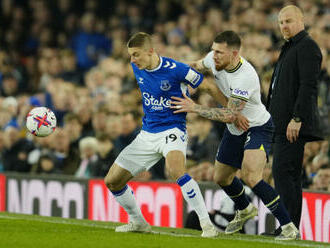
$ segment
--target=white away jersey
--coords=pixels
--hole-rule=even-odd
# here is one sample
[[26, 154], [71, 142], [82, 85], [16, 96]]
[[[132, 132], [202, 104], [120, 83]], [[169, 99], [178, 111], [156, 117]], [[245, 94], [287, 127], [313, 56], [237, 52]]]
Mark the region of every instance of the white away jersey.
[[170, 109], [170, 104], [171, 96], [183, 97], [183, 92], [189, 95], [187, 84], [194, 88], [195, 88], [203, 81], [203, 75], [185, 64], [166, 57], [160, 57], [160, 63], [158, 67], [152, 70], [146, 70], [148, 69], [141, 70], [133, 63], [131, 63], [137, 82], [141, 91], [144, 115], [142, 129], [152, 133], [156, 133], [176, 127], [183, 131], [186, 131], [186, 113], [174, 114], [172, 109]]
[[[216, 84], [219, 88], [224, 94], [227, 98], [233, 97], [241, 99], [247, 102], [244, 108], [241, 112], [249, 121], [250, 128], [256, 126], [260, 126], [266, 123], [269, 119], [270, 115], [261, 101], [260, 84], [258, 76], [255, 70], [251, 64], [242, 57], [240, 63], [236, 68], [229, 72], [225, 70], [218, 71], [216, 70], [213, 58], [213, 50], [203, 59], [203, 63], [205, 67], [211, 69], [214, 75]], [[244, 132], [237, 129], [234, 124], [227, 124], [228, 130], [234, 135], [239, 135]]]

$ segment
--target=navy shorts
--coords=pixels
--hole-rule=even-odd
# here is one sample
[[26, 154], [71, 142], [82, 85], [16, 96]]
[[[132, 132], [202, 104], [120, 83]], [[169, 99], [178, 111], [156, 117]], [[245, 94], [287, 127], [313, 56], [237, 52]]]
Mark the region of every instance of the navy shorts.
[[271, 148], [272, 138], [274, 130], [274, 126], [271, 118], [263, 125], [250, 128], [248, 131], [239, 136], [231, 134], [226, 126], [216, 157], [216, 160], [221, 163], [240, 169], [243, 159], [244, 151], [251, 149], [260, 149], [265, 151], [268, 161], [268, 156]]

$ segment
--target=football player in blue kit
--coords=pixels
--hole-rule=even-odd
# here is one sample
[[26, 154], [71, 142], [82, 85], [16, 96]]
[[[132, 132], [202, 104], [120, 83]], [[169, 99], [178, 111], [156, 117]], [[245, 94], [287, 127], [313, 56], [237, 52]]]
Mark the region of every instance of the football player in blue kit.
[[185, 160], [187, 143], [186, 122], [186, 113], [174, 114], [170, 106], [170, 96], [181, 97], [189, 92], [187, 85], [196, 88], [202, 81], [204, 76], [187, 65], [166, 57], [159, 56], [153, 48], [151, 35], [141, 32], [132, 36], [127, 44], [133, 70], [142, 95], [143, 108], [144, 114], [141, 132], [137, 136], [134, 141], [121, 152], [110, 169], [104, 180], [106, 185], [119, 203], [129, 215], [129, 223], [116, 228], [115, 232], [150, 232], [151, 228], [144, 218], [127, 182], [140, 172], [149, 169], [164, 156], [166, 161], [166, 168], [171, 178], [176, 180], [181, 189], [184, 198], [196, 212], [199, 218], [202, 230], [202, 237], [214, 237], [219, 234], [211, 222], [198, 184], [186, 173]]

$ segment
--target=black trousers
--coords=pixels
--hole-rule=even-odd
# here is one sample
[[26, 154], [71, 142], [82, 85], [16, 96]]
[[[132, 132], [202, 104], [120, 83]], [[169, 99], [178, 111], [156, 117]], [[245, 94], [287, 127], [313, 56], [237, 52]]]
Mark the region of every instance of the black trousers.
[[304, 151], [305, 141], [299, 139], [295, 143], [291, 143], [287, 140], [285, 136], [275, 136], [275, 142], [273, 148], [273, 160], [272, 171], [274, 179], [276, 191], [279, 193], [281, 199], [288, 211], [291, 219], [298, 229], [299, 228], [301, 215], [302, 205], [302, 166]]

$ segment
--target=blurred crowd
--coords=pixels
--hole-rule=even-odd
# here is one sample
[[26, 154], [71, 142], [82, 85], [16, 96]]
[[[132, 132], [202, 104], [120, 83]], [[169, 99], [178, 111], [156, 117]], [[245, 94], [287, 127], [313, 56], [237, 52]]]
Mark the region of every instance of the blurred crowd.
[[[158, 0], [154, 1], [140, 0], [130, 1], [126, 0], [57, 0], [2, 0], [0, 9], [0, 170], [30, 173], [64, 174], [87, 178], [104, 176], [120, 151], [133, 140], [140, 129], [142, 113], [141, 98], [129, 61], [126, 46], [127, 39], [138, 30], [153, 34], [156, 49], [160, 54], [185, 62], [202, 58], [209, 50], [216, 33], [230, 29], [240, 33], [243, 42], [242, 55], [256, 67], [260, 78], [263, 101], [267, 95], [273, 68], [283, 42], [278, 28], [277, 13], [285, 4], [294, 3], [304, 11], [306, 27], [311, 36], [318, 42], [323, 54], [322, 72], [319, 79], [319, 107], [326, 141], [308, 143], [305, 150], [304, 167], [304, 188], [315, 190], [330, 190], [329, 136], [330, 132], [329, 116], [330, 102], [330, 2], [326, 0], [303, 0], [295, 1], [273, 0]], [[188, 118], [187, 127], [190, 138], [187, 153], [187, 165], [190, 173], [196, 180], [203, 181], [211, 180], [215, 155], [222, 134], [223, 124], [207, 120], [191, 114]], [[37, 106], [45, 106], [51, 108], [57, 116], [58, 127], [53, 135], [43, 138], [36, 138], [25, 131], [25, 119], [29, 110]], [[151, 171], [142, 173], [135, 179], [167, 179], [163, 159]], [[198, 90], [192, 95], [195, 100], [206, 105], [216, 106], [214, 100], [203, 91]], [[265, 170], [265, 180], [272, 182], [271, 161]]]

